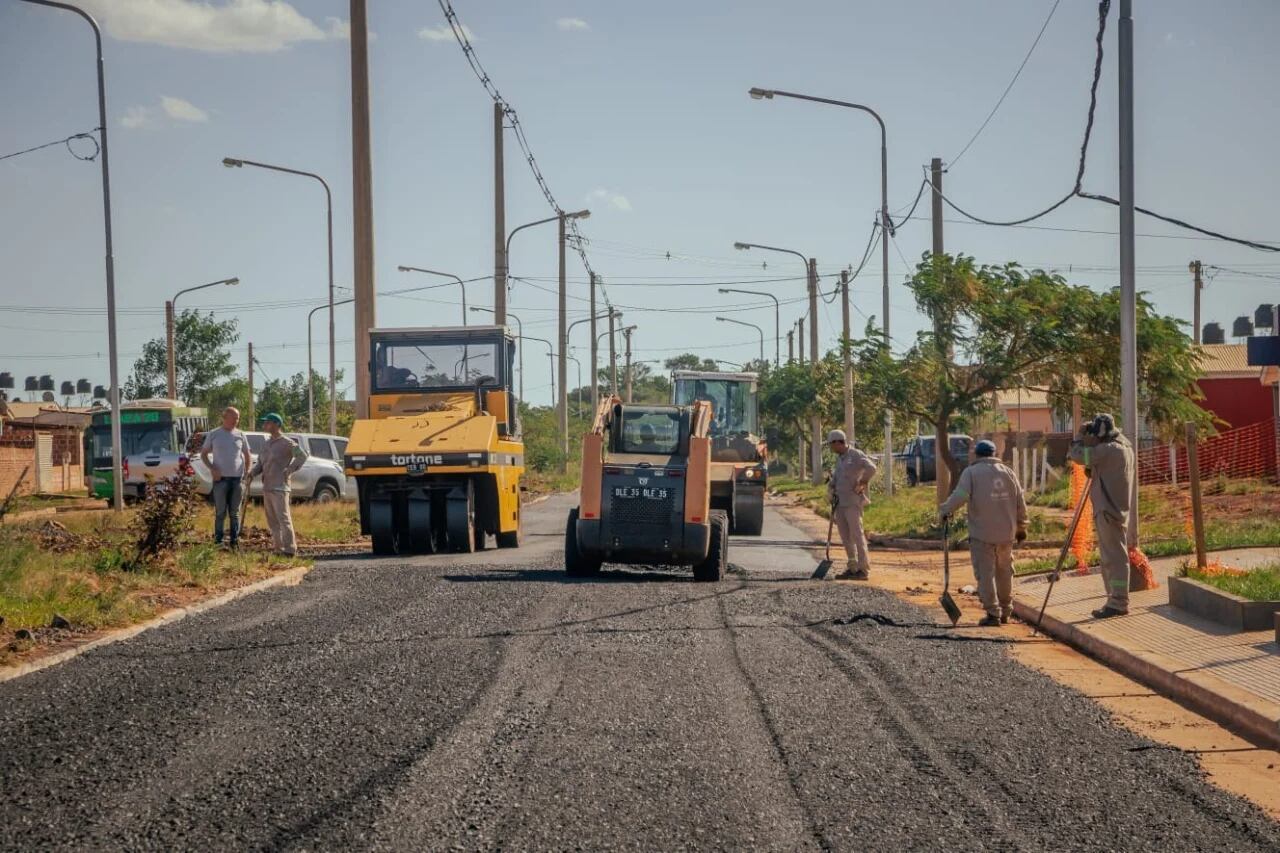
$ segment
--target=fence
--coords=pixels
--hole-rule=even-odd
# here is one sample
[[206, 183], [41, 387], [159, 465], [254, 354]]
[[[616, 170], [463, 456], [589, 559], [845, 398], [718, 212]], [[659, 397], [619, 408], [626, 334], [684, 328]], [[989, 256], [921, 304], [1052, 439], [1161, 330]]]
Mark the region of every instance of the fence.
[[[1276, 420], [1269, 419], [1248, 426], [1226, 431], [1200, 441], [1197, 445], [1200, 474], [1202, 478], [1277, 478], [1277, 441]], [[1150, 445], [1137, 450], [1136, 459], [1139, 482], [1145, 485], [1166, 483], [1176, 485], [1186, 483], [1189, 475], [1188, 458], [1185, 446], [1179, 443], [1165, 445]]]

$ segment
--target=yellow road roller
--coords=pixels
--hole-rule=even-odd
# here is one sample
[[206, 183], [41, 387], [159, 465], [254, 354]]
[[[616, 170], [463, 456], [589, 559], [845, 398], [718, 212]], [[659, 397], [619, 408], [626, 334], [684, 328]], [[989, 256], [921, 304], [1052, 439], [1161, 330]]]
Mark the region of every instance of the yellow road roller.
[[465, 552], [484, 549], [491, 534], [500, 548], [518, 547], [521, 539], [521, 480], [524, 470], [524, 450], [512, 380], [516, 342], [503, 326], [464, 327], [383, 329], [371, 330], [371, 389], [367, 416], [355, 422], [344, 458], [345, 471], [357, 481], [361, 531], [371, 537], [374, 554]]

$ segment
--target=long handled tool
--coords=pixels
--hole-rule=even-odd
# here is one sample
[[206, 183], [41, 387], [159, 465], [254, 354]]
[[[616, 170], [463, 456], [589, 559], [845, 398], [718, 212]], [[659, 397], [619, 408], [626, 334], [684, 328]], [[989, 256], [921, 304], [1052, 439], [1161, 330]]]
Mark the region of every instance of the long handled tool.
[[943, 527], [944, 589], [939, 602], [951, 621], [953, 627], [957, 624], [961, 616], [961, 610], [949, 592], [950, 561], [949, 557], [950, 551], [949, 518], [944, 521]]
[[1067, 529], [1063, 545], [1058, 556], [1053, 572], [1049, 575], [1049, 585], [1033, 630], [1033, 637], [1038, 633], [1047, 605], [1055, 584], [1060, 577], [1064, 562], [1069, 551], [1088, 499], [1091, 477], [1085, 479], [1081, 495], [1076, 507], [1071, 521]]
[[830, 556], [831, 539], [835, 513], [837, 504], [834, 501], [831, 506], [826, 542], [825, 558], [819, 562], [811, 577], [813, 579], [825, 579], [832, 566], [833, 562]]

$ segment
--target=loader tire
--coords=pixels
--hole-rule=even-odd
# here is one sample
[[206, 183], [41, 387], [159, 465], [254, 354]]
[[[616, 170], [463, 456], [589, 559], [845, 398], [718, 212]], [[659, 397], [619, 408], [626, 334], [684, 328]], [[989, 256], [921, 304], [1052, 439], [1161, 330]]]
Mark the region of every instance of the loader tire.
[[577, 534], [577, 525], [579, 514], [579, 509], [575, 507], [570, 511], [566, 525], [565, 542], [565, 572], [570, 577], [592, 577], [599, 574], [603, 562], [598, 558], [590, 558], [580, 550]]
[[706, 558], [694, 566], [694, 579], [698, 582], [717, 582], [721, 580], [727, 569], [729, 518], [723, 510], [715, 510], [710, 513], [710, 540]]

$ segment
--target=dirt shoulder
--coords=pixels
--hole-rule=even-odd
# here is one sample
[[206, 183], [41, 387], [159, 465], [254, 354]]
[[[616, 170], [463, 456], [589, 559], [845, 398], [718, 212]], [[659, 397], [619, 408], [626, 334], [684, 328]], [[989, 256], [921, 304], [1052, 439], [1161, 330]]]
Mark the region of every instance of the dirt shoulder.
[[[1105, 708], [1116, 722], [1164, 747], [1192, 754], [1213, 784], [1253, 802], [1280, 820], [1280, 752], [1259, 748], [1222, 727], [1114, 671], [1070, 647], [1043, 636], [1032, 636], [1031, 627], [1016, 621], [1000, 628], [976, 629], [976, 621], [983, 615], [976, 595], [955, 593], [958, 588], [974, 582], [966, 547], [951, 554], [952, 590], [964, 613], [959, 628], [1008, 639], [1008, 653], [1019, 662], [1073, 688]], [[942, 591], [942, 554], [938, 552], [909, 552], [880, 550], [871, 552], [871, 585], [887, 590], [923, 608], [937, 612], [940, 621], [945, 619], [938, 601]], [[790, 523], [819, 540], [826, 536], [826, 521], [806, 508], [783, 504], [778, 507]], [[1051, 749], [1054, 737], [1071, 736], [1069, 732], [1046, 731], [1045, 749]]]

